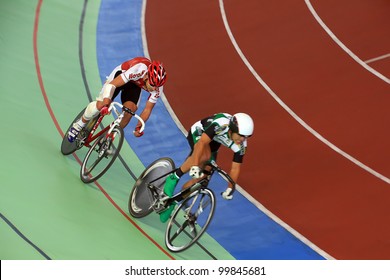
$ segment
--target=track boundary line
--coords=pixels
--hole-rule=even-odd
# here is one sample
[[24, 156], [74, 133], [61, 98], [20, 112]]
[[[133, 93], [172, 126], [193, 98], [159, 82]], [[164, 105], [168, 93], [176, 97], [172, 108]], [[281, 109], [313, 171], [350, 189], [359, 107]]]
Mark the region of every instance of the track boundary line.
[[47, 260], [52, 260], [52, 258], [47, 255], [43, 250], [36, 245], [19, 230], [13, 223], [0, 212], [0, 219], [2, 219], [14, 232], [28, 244], [32, 247], [41, 255]]
[[[84, 62], [83, 47], [83, 43], [85, 15], [88, 3], [88, 0], [84, 0], [82, 15], [81, 16], [79, 26], [79, 60], [81, 71], [82, 77], [86, 92], [89, 102], [92, 102], [94, 98], [93, 98], [90, 90], [88, 81], [86, 76], [86, 72]], [[137, 178], [137, 177], [125, 161], [121, 154], [119, 152], [118, 157], [118, 158], [124, 167], [130, 175], [136, 182]], [[104, 128], [104, 124], [100, 124], [100, 128]], [[126, 141], [129, 146], [130, 146], [128, 142]]]
[[[280, 98], [268, 85], [258, 74], [243, 53], [234, 37], [229, 25], [226, 14], [223, 0], [219, 0], [220, 9], [223, 22], [227, 33], [235, 49], [242, 60], [252, 74], [256, 79], [279, 104], [283, 108], [300, 124], [314, 136], [326, 145], [336, 152], [371, 174], [390, 185], [390, 179], [367, 166], [339, 148], [325, 138], [305, 122], [290, 108]], [[278, 223], [311, 248], [325, 257], [332, 260], [334, 258], [315, 245], [280, 219], [267, 209], [260, 203], [253, 199], [253, 203]]]
[[223, 0], [219, 0], [220, 4], [221, 12], [225, 27], [231, 41], [242, 60], [256, 79], [266, 90], [279, 104], [283, 108], [299, 123], [307, 130], [318, 139], [333, 150], [364, 170], [381, 180], [390, 185], [390, 179], [364, 164], [335, 145], [324, 137], [310, 126], [301, 118], [285, 103], [281, 99], [268, 85], [259, 75], [250, 63], [243, 53], [235, 39], [231, 30], [229, 26], [224, 8]]
[[[145, 57], [149, 58], [150, 60], [150, 57], [147, 40], [145, 24], [145, 19], [147, 0], [142, 0], [141, 24], [141, 33], [143, 48], [144, 53]], [[160, 96], [160, 97], [166, 108], [168, 112], [178, 127], [182, 132], [185, 137], [187, 132], [187, 131], [179, 120], [173, 110], [164, 94]], [[201, 243], [199, 239], [198, 241], [194, 243], [196, 244], [207, 254], [212, 258], [217, 261], [217, 258], [206, 248]]]
[[[36, 72], [40, 87], [42, 96], [45, 102], [46, 106], [55, 125], [62, 139], [64, 137], [64, 133], [61, 128], [57, 120], [53, 111], [46, 92], [41, 72], [40, 67], [38, 52], [38, 32], [40, 13], [40, 9], [43, 3], [43, 0], [38, 0], [37, 7], [35, 15], [35, 20], [33, 34], [33, 41], [34, 59], [36, 68]], [[134, 221], [130, 218], [111, 197], [99, 183], [98, 181], [93, 182], [114, 207], [144, 236], [153, 244], [163, 253], [170, 259], [174, 260], [175, 258], [163, 248]], [[82, 162], [74, 152], [73, 154], [77, 162], [81, 165]], [[88, 0], [84, 0], [86, 4]], [[86, 5], [83, 7], [86, 8]]]
[[309, 0], [305, 0], [305, 2], [313, 16], [316, 20], [331, 38], [350, 56], [358, 63], [374, 75], [378, 77], [385, 82], [389, 84], [390, 84], [390, 79], [385, 76], [377, 71], [371, 67], [365, 62], [356, 55], [348, 48], [344, 45], [323, 21], [317, 13]]
[[387, 54], [373, 58], [363, 61], [367, 64], [371, 63], [376, 61], [383, 60], [390, 57], [390, 53]]
[[[141, 32], [143, 48], [145, 57], [146, 57], [150, 59], [150, 55], [148, 50], [148, 46], [146, 34], [145, 23], [145, 18], [146, 10], [147, 0], [143, 0], [142, 8], [141, 21]], [[160, 96], [160, 97], [165, 106], [167, 110], [178, 127], [182, 132], [185, 136], [187, 134], [187, 130], [185, 128], [182, 124], [172, 108], [168, 100], [165, 95], [166, 94], [164, 94]]]

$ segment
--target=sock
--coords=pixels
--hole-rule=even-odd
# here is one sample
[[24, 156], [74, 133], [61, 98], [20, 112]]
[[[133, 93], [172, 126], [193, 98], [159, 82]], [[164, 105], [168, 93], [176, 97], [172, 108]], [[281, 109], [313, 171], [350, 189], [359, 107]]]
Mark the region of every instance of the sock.
[[83, 122], [81, 118], [76, 122], [80, 127], [83, 127], [87, 124]]
[[175, 173], [178, 178], [181, 178], [184, 174], [182, 170], [181, 169], [180, 167]]

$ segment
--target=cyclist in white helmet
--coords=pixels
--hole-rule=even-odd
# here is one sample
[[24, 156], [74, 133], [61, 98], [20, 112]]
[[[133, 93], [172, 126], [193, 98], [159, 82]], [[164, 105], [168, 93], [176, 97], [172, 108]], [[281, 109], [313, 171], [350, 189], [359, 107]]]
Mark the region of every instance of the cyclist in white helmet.
[[[231, 149], [234, 153], [231, 168], [229, 174], [234, 181], [237, 182], [240, 172], [241, 165], [247, 148], [247, 138], [253, 134], [254, 128], [254, 123], [251, 117], [247, 114], [243, 113], [239, 113], [232, 115], [225, 113], [219, 113], [212, 116], [204, 118], [193, 125], [189, 131], [187, 138], [191, 151], [189, 155], [181, 167], [167, 178], [164, 187], [164, 192], [167, 196], [172, 197], [175, 188], [181, 176], [188, 172], [192, 179], [184, 184], [183, 188], [188, 187], [205, 176], [202, 171], [205, 163], [210, 160], [216, 160], [217, 154], [221, 144]], [[169, 218], [175, 206], [176, 205], [172, 205], [160, 214], [160, 218], [161, 222], [166, 222]], [[233, 198], [233, 187], [230, 183], [227, 189], [222, 194], [223, 198], [229, 200]]]

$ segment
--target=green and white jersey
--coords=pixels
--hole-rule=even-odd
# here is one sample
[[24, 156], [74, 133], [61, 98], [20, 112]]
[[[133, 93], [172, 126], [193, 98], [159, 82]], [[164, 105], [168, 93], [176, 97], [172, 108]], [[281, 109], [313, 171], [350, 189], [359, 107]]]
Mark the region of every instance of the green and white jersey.
[[232, 115], [225, 113], [219, 113], [212, 116], [203, 119], [195, 123], [191, 128], [191, 132], [194, 143], [198, 142], [202, 134], [206, 133], [213, 141], [223, 145], [229, 148], [234, 152], [233, 161], [241, 163], [244, 155], [246, 151], [247, 143], [246, 138], [243, 143], [239, 145], [235, 144], [230, 137], [228, 133], [229, 129], [229, 125]]

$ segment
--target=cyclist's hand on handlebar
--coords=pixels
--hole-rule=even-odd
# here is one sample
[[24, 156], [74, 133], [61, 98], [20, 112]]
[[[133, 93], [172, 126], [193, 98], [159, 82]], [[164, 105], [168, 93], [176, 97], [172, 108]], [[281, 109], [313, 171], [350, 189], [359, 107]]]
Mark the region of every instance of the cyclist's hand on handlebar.
[[143, 130], [142, 132], [140, 132], [141, 126], [137, 126], [133, 132], [133, 133], [136, 137], [140, 137], [144, 135], [144, 134]]
[[192, 178], [197, 179], [203, 176], [204, 175], [201, 168], [197, 166], [192, 166], [189, 172], [189, 174]]
[[108, 114], [109, 112], [108, 108], [109, 107], [105, 106], [100, 110], [100, 114], [103, 116]]
[[232, 191], [234, 191], [230, 188], [227, 188], [224, 193], [223, 191], [221, 194], [224, 199], [229, 200], [233, 199], [233, 196]]

